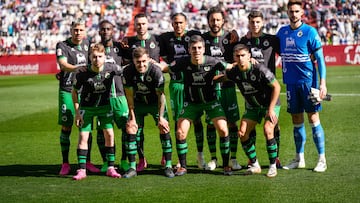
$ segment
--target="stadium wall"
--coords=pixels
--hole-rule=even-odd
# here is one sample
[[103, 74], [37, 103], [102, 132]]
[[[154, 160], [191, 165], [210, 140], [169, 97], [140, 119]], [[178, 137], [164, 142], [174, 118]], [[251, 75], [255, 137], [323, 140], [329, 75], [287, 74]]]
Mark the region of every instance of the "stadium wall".
[[[55, 54], [39, 54], [37, 55], [16, 55], [0, 56], [0, 76], [5, 75], [25, 75], [48, 74], [52, 74], [60, 71], [56, 62], [56, 58]], [[356, 65], [360, 65], [360, 44], [356, 45], [350, 45], [328, 46], [324, 46], [324, 55], [327, 66], [341, 66]], [[280, 67], [281, 64], [280, 59], [277, 62]]]

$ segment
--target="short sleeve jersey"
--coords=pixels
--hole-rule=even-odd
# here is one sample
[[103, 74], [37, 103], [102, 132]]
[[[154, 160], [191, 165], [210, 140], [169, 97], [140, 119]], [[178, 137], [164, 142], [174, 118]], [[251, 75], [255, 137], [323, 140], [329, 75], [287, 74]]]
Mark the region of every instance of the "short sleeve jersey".
[[144, 104], [158, 104], [158, 97], [156, 93], [159, 90], [163, 91], [164, 89], [165, 80], [162, 72], [160, 68], [153, 64], [149, 63], [148, 70], [144, 74], [140, 74], [135, 68], [134, 64], [130, 64], [124, 68], [123, 76], [123, 80], [124, 88], [132, 88], [134, 92], [134, 102]]
[[255, 59], [260, 63], [263, 63], [267, 67], [275, 74], [276, 74], [276, 57], [275, 59], [276, 53], [279, 53], [279, 42], [278, 38], [274, 35], [272, 35], [264, 33], [260, 37], [256, 38], [251, 38], [249, 39], [244, 36], [245, 37], [242, 37], [239, 43], [247, 45], [250, 49], [251, 57]]
[[[163, 59], [168, 63], [170, 63], [175, 60], [184, 57], [189, 56], [188, 51], [188, 44], [191, 36], [196, 35], [201, 35], [200, 31], [192, 30], [190, 31], [186, 31], [185, 35], [181, 37], [176, 37], [174, 33], [175, 32], [168, 32], [164, 33], [159, 36], [160, 50], [160, 54]], [[174, 74], [176, 73], [170, 73], [170, 76], [171, 80], [176, 81], [182, 81], [182, 76], [180, 73]]]
[[85, 107], [96, 107], [100, 106], [109, 105], [109, 96], [111, 87], [113, 80], [114, 75], [121, 75], [122, 72], [121, 67], [115, 64], [105, 63], [104, 70], [98, 73], [93, 71], [89, 68], [87, 71], [76, 74], [76, 79], [74, 82], [74, 89], [79, 90], [81, 89], [80, 100], [80, 106]]
[[[205, 42], [205, 55], [207, 55], [218, 58], [222, 60], [224, 60], [229, 63], [233, 61], [233, 51], [232, 51], [235, 44], [235, 43], [231, 44], [230, 41], [231, 37], [231, 33], [223, 30], [223, 34], [221, 36], [217, 37], [212, 36], [209, 31], [205, 33], [201, 36], [204, 38]], [[226, 81], [221, 84], [222, 87], [234, 87], [234, 83], [233, 83], [229, 81]]]
[[124, 57], [132, 62], [132, 54], [133, 50], [137, 47], [142, 47], [146, 49], [149, 53], [150, 58], [151, 58], [159, 62], [160, 58], [160, 50], [159, 43], [157, 37], [157, 36], [149, 34], [148, 38], [145, 40], [141, 40], [137, 38], [137, 36], [128, 37], [127, 39], [127, 43], [129, 47], [126, 51]]
[[[72, 43], [70, 37], [66, 40], [61, 42], [56, 43], [56, 56], [58, 59], [65, 58], [69, 64], [71, 64], [77, 66], [87, 66], [87, 65], [89, 61], [89, 43], [87, 40], [83, 40], [81, 44], [77, 45]], [[69, 72], [61, 70], [60, 74], [60, 78], [59, 82], [60, 90], [71, 92], [76, 73], [77, 72]]]
[[216, 88], [216, 84], [213, 80], [213, 77], [218, 73], [216, 72], [225, 70], [226, 66], [221, 60], [214, 57], [204, 56], [204, 60], [202, 64], [197, 65], [191, 64], [191, 57], [189, 56], [177, 60], [170, 64], [170, 72], [182, 72], [184, 76], [184, 93], [185, 91], [184, 100], [193, 103], [207, 103], [212, 101], [217, 100]]
[[[120, 66], [121, 66], [122, 62], [122, 56], [124, 53], [124, 51], [122, 47], [119, 42], [113, 42], [113, 46], [111, 47], [105, 47], [106, 59], [105, 63], [116, 64]], [[114, 81], [114, 89], [111, 90], [110, 95], [112, 97], [123, 96], [125, 95], [124, 92], [122, 81], [122, 77], [120, 76], [115, 75], [113, 79]]]
[[311, 83], [313, 79], [313, 74], [317, 74], [315, 70], [311, 60], [310, 55], [322, 47], [320, 38], [316, 29], [304, 23], [301, 26], [294, 30], [289, 25], [281, 27], [277, 34], [280, 42], [280, 54], [282, 61], [283, 80], [285, 84], [296, 84]]
[[269, 85], [276, 80], [275, 75], [263, 64], [258, 64], [254, 65], [251, 65], [251, 68], [245, 72], [240, 70], [236, 65], [234, 68], [227, 70], [226, 73], [227, 78], [235, 82], [244, 98], [246, 102], [246, 106], [251, 108], [252, 107], [268, 107], [270, 104], [272, 91], [272, 87]]

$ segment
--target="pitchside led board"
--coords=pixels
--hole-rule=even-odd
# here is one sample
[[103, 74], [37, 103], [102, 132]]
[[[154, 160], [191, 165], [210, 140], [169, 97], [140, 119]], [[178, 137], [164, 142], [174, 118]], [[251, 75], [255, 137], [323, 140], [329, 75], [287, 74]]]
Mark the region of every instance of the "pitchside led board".
[[[53, 74], [58, 72], [59, 68], [56, 62], [56, 58], [55, 54], [37, 54], [35, 55], [12, 55], [0, 56], [0, 76], [5, 75], [26, 75], [49, 74]], [[336, 46], [323, 46], [324, 52], [325, 60], [327, 67], [332, 66], [359, 65], [360, 65], [360, 45], [340, 45]], [[280, 68], [281, 64], [280, 57], [277, 61], [277, 64]]]

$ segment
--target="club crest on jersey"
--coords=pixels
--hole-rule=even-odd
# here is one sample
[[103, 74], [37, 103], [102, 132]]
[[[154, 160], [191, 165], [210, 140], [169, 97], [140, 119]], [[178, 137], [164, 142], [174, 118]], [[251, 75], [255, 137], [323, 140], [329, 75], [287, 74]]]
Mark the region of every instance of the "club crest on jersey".
[[297, 34], [298, 37], [302, 37], [303, 36], [303, 32], [300, 30]]
[[174, 62], [171, 62], [170, 66], [175, 66], [176, 65], [176, 61], [172, 61]]
[[225, 38], [224, 40], [223, 38], [223, 44], [229, 44], [229, 40]]
[[86, 45], [84, 48], [85, 51], [88, 51], [88, 47]]
[[146, 81], [151, 82], [152, 80], [151, 76], [146, 76]]
[[154, 42], [151, 42], [149, 46], [152, 50], [153, 49], [156, 47]]
[[116, 54], [117, 52], [118, 54], [119, 50], [117, 47], [113, 47], [115, 48], [113, 49]]
[[256, 80], [256, 76], [254, 75], [253, 74], [250, 78], [251, 81], [255, 81]]
[[205, 66], [204, 69], [206, 71], [210, 71], [211, 67], [210, 69], [210, 66]]
[[106, 79], [110, 78], [110, 75], [112, 75], [108, 72], [106, 72], [104, 76]]
[[186, 36], [184, 40], [187, 42], [191, 41], [190, 40], [190, 37], [188, 36]]
[[269, 42], [268, 40], [265, 40], [263, 43], [264, 46], [267, 47], [268, 47], [270, 43]]

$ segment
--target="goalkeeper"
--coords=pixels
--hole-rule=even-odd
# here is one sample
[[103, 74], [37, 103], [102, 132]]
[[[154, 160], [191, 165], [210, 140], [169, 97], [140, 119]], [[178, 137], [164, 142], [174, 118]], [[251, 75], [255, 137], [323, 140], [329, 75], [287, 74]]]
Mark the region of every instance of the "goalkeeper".
[[[314, 169], [315, 172], [322, 172], [326, 171], [327, 167], [325, 156], [325, 138], [324, 131], [320, 122], [319, 113], [321, 109], [321, 100], [324, 99], [327, 93], [326, 80], [326, 68], [323, 53], [321, 41], [316, 29], [302, 22], [301, 19], [304, 12], [302, 5], [302, 1], [298, 0], [289, 0], [287, 7], [287, 13], [291, 24], [283, 26], [276, 34], [280, 41], [280, 54], [282, 61], [283, 80], [286, 86], [288, 107], [287, 110], [291, 115], [294, 128], [293, 128], [296, 151], [296, 155], [290, 164], [283, 167], [285, 169], [305, 168], [304, 148], [306, 140], [306, 132], [304, 124], [304, 110], [307, 114], [308, 120], [312, 129], [313, 139], [319, 155], [317, 164]], [[317, 62], [318, 68], [316, 72], [316, 66], [313, 66], [310, 55], [314, 55]], [[311, 88], [319, 89], [318, 96], [315, 92], [311, 92]], [[320, 85], [318, 86], [317, 78], [320, 78]]]

